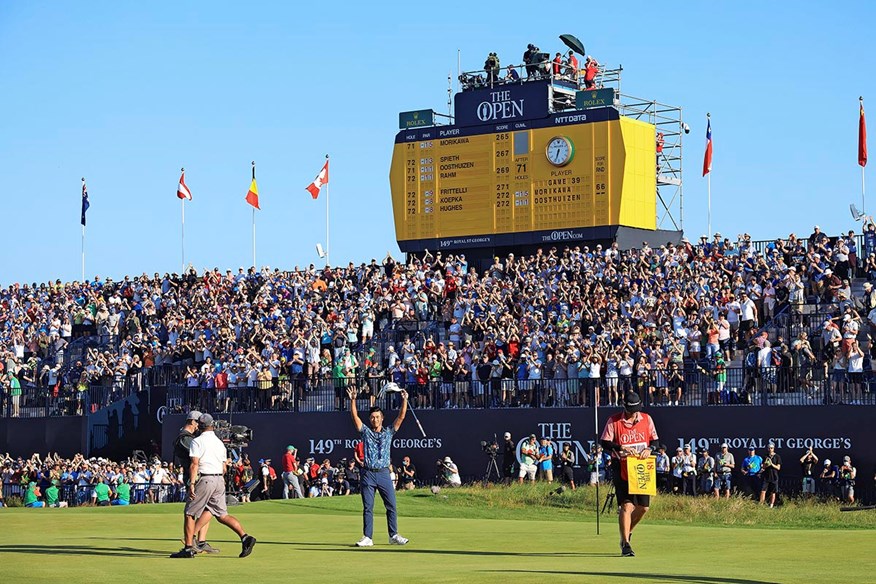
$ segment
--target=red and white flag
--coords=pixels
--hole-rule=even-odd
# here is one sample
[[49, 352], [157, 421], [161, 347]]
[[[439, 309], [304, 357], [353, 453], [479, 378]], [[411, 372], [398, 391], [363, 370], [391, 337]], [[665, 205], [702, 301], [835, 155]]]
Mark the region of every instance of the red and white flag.
[[314, 200], [318, 198], [322, 186], [328, 184], [329, 180], [329, 161], [326, 160], [325, 164], [313, 182], [306, 187], [306, 189], [311, 195]]
[[712, 164], [712, 134], [710, 121], [710, 117], [707, 116], [707, 120], [706, 147], [704, 155], [703, 170], [703, 175], [704, 177], [711, 172]]
[[863, 99], [861, 97], [860, 100], [858, 138], [858, 164], [862, 167], [866, 166], [868, 157], [867, 152], [867, 139], [865, 115], [863, 103]]
[[192, 195], [189, 189], [185, 183], [184, 172], [183, 171], [179, 180], [178, 188], [177, 193], [178, 198], [191, 201], [192, 199]]

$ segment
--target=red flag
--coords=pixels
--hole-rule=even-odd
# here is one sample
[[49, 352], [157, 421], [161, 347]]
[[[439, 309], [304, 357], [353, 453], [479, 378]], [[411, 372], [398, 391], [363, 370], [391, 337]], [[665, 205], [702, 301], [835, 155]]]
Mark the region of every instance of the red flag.
[[863, 105], [863, 101], [861, 98], [860, 103], [860, 110], [858, 134], [858, 164], [863, 167], [865, 167], [867, 163], [866, 125], [864, 108]]
[[704, 156], [703, 171], [703, 177], [710, 173], [712, 164], [712, 135], [711, 131], [710, 118], [708, 118], [707, 131], [706, 137], [707, 139], [706, 148]]
[[259, 203], [259, 197], [258, 190], [255, 178], [253, 178], [248, 192], [247, 193], [245, 198], [246, 202], [255, 208], [260, 210]]
[[327, 160], [317, 176], [311, 184], [306, 187], [306, 189], [311, 195], [313, 199], [317, 199], [319, 195], [321, 187], [329, 182], [329, 161]]
[[184, 171], [183, 171], [179, 180], [177, 195], [179, 199], [192, 200], [192, 196], [190, 191], [185, 183], [184, 176]]

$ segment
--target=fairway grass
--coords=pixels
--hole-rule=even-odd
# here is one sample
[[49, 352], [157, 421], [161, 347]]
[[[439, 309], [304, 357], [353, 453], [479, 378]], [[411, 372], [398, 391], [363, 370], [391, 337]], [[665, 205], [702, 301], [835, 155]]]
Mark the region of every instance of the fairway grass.
[[[842, 514], [855, 520], [857, 528], [842, 529], [833, 524], [831, 529], [711, 525], [704, 521], [693, 525], [659, 519], [656, 503], [654, 520], [646, 519], [632, 538], [637, 557], [620, 558], [615, 515], [603, 515], [599, 536], [592, 511], [537, 502], [527, 507], [489, 501], [492, 494], [475, 490], [443, 491], [436, 498], [421, 491], [399, 495], [401, 533], [412, 541], [407, 547], [388, 546], [381, 506], [375, 518], [375, 548], [357, 549], [352, 545], [361, 535], [361, 510], [358, 497], [260, 502], [229, 509], [259, 541], [251, 557], [239, 560], [240, 541], [226, 528], [214, 522], [208, 538], [221, 554], [174, 561], [166, 556], [180, 548], [181, 504], [147, 505], [126, 508], [0, 509], [0, 573], [4, 582], [91, 582], [108, 579], [144, 577], [170, 583], [196, 577], [198, 581], [233, 582], [309, 581], [328, 582], [384, 582], [398, 579], [404, 582], [673, 582], [702, 583], [837, 582], [837, 565], [842, 564], [842, 580], [854, 582], [873, 581], [876, 568], [873, 512]], [[753, 516], [762, 511], [751, 505]]]

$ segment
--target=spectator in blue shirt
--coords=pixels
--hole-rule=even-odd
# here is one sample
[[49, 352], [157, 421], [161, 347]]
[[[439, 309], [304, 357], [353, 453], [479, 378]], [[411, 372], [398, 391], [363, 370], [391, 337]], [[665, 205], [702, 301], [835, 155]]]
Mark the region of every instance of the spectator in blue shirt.
[[752, 494], [757, 497], [761, 491], [762, 481], [761, 475], [763, 459], [755, 453], [755, 447], [750, 447], [748, 451], [748, 456], [743, 459], [742, 468], [743, 474]]
[[553, 463], [554, 447], [546, 436], [541, 439], [541, 445], [538, 452], [539, 457], [538, 468], [541, 478], [549, 483], [553, 483]]

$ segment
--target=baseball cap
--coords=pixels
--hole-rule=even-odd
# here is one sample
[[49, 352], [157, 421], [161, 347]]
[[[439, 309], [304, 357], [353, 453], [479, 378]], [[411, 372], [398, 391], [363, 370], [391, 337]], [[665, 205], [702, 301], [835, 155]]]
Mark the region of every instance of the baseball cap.
[[213, 417], [209, 414], [202, 414], [198, 419], [199, 425], [208, 426], [213, 425], [214, 421]]
[[259, 459], [258, 463], [260, 464], [264, 464], [265, 463], [265, 459]]
[[511, 437], [511, 433], [509, 432], [505, 432], [504, 434], [504, 438], [506, 439], [510, 439]]
[[843, 460], [846, 461], [850, 461], [850, 457], [848, 456], [844, 456]]
[[286, 451], [294, 451], [297, 449], [292, 445], [288, 445], [286, 449], [288, 450]]
[[452, 459], [448, 456], [444, 458], [444, 462], [447, 463], [452, 463]]
[[824, 463], [825, 466], [829, 466], [831, 463], [830, 459], [826, 459], [825, 458]]
[[729, 447], [728, 443], [725, 442], [721, 444], [721, 447], [724, 448], [729, 448]]
[[537, 438], [535, 434], [532, 434], [528, 437], [531, 439], [535, 439]]
[[199, 419], [202, 415], [202, 413], [196, 410], [191, 410], [187, 415], [186, 419], [187, 421], [192, 420], [199, 420]]
[[641, 411], [642, 407], [642, 403], [641, 399], [637, 393], [633, 391], [628, 391], [624, 397], [624, 409], [627, 413], [631, 413]]

